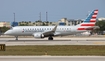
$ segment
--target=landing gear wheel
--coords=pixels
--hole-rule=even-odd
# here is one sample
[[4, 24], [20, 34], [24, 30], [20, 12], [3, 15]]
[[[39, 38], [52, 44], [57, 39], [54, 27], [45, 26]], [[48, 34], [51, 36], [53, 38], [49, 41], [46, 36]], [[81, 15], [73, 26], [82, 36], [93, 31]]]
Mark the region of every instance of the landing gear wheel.
[[14, 36], [17, 38], [14, 40], [18, 40], [18, 36]]
[[50, 36], [49, 35], [48, 40], [53, 40], [53, 38], [54, 37]]

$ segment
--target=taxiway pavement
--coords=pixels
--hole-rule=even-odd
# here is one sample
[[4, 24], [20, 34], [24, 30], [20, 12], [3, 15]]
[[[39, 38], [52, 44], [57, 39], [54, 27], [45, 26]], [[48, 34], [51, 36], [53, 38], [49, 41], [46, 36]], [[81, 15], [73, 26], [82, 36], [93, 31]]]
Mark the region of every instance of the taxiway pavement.
[[0, 38], [0, 44], [6, 44], [6, 46], [10, 46], [19, 45], [105, 45], [105, 38], [54, 38], [54, 40], [47, 40], [47, 38], [42, 39], [28, 38], [19, 38], [19, 40], [15, 40], [15, 38]]
[[0, 56], [0, 61], [105, 61], [105, 56]]

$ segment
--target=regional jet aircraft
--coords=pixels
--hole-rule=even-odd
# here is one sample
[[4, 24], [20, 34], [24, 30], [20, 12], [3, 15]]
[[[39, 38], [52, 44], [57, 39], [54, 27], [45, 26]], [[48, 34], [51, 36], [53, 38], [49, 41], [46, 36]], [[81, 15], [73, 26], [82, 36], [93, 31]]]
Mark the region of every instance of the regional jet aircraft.
[[56, 26], [58, 25], [54, 26], [19, 26], [13, 27], [9, 30], [4, 33], [6, 35], [11, 35], [16, 37], [16, 40], [18, 40], [18, 36], [34, 36], [36, 38], [43, 38], [48, 37], [48, 40], [53, 40], [53, 36], [71, 35], [84, 32], [93, 30], [93, 29], [97, 27], [98, 26], [95, 26], [97, 14], [98, 14], [98, 10], [96, 9], [97, 10], [93, 10], [83, 22], [84, 23], [79, 24], [75, 26]]

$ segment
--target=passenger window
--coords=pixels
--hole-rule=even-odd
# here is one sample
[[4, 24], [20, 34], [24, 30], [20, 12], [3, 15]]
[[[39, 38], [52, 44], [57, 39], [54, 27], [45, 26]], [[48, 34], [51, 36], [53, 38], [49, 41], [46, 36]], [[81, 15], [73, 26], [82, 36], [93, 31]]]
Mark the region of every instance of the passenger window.
[[33, 29], [34, 31], [34, 28]]

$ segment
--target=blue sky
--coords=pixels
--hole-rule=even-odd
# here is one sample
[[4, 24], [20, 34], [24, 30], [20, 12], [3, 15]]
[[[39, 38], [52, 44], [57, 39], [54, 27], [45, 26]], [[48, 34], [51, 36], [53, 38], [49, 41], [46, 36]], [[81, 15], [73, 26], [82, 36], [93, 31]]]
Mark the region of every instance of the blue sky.
[[46, 10], [48, 13], [48, 21], [56, 22], [62, 18], [75, 19], [85, 19], [87, 14], [91, 11], [95, 9], [98, 9], [99, 11], [98, 18], [101, 17], [105, 17], [105, 0], [0, 0], [0, 21], [8, 21], [12, 22], [14, 19], [14, 14], [12, 13], [15, 13], [16, 20], [17, 22], [22, 21], [30, 21], [35, 22], [33, 21], [39, 20], [39, 14], [41, 11], [41, 17], [42, 21], [46, 21]]

